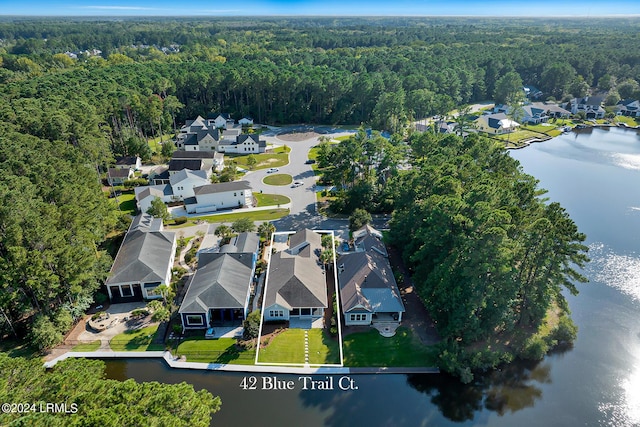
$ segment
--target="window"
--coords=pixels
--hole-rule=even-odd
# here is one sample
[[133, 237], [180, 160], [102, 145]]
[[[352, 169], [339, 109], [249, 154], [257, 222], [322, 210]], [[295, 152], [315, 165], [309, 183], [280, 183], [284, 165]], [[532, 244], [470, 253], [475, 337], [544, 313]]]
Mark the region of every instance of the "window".
[[234, 197], [238, 196], [237, 195], [235, 191], [234, 193]]
[[203, 319], [201, 315], [187, 315], [186, 318], [186, 322], [188, 326], [203, 326], [204, 324]]
[[351, 314], [350, 316], [350, 320], [353, 321], [366, 321], [366, 314]]
[[274, 318], [275, 317], [284, 317], [284, 313], [283, 310], [270, 310], [269, 313], [270, 317]]
[[310, 316], [311, 314], [311, 309], [309, 308], [304, 308], [300, 310], [302, 316]]
[[128, 297], [133, 295], [132, 288], [129, 286], [123, 286], [122, 288], [121, 286], [122, 296], [124, 297]]

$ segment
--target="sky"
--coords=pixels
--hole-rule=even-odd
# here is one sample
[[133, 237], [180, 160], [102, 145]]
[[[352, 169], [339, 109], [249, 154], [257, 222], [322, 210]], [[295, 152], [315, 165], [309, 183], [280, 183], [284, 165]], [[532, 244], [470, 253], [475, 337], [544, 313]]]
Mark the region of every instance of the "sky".
[[276, 0], [231, 0], [223, 1], [201, 0], [63, 0], [0, 0], [0, 15], [57, 16], [252, 16], [280, 15], [321, 16], [512, 16], [539, 17], [568, 16], [574, 17], [631, 16], [640, 17], [640, 0], [617, 0], [613, 1], [599, 0], [458, 0]]

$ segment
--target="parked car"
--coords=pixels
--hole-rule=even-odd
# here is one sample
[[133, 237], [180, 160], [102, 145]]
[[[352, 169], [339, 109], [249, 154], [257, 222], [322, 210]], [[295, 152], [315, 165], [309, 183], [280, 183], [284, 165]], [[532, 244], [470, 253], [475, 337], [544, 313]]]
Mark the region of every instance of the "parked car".
[[309, 159], [304, 163], [307, 164], [315, 164], [316, 162], [317, 161], [313, 159]]
[[344, 252], [348, 252], [350, 249], [349, 243], [348, 242], [344, 242], [342, 247], [342, 251]]
[[302, 186], [305, 184], [301, 181], [295, 181], [294, 183], [293, 181], [292, 187], [295, 188], [301, 186]]
[[277, 168], [271, 168], [267, 170], [267, 173], [274, 173], [279, 171], [279, 169]]

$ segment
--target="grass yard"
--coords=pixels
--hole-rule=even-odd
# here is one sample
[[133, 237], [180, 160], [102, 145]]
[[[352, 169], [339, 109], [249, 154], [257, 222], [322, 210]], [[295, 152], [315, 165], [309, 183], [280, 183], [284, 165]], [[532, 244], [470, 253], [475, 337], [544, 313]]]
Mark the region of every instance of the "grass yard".
[[407, 327], [400, 327], [395, 336], [388, 338], [382, 337], [376, 329], [360, 333], [355, 333], [344, 336], [343, 340], [344, 358], [345, 366], [354, 367], [437, 367], [437, 352], [435, 348], [422, 345]]
[[97, 351], [101, 344], [101, 340], [96, 340], [91, 342], [85, 343], [81, 343], [75, 346], [70, 350], [73, 352], [92, 352]]
[[266, 363], [286, 363], [305, 364], [304, 335], [304, 330], [300, 329], [287, 329], [287, 330], [275, 336], [266, 347], [260, 349], [258, 362]]
[[159, 143], [162, 141], [169, 141], [172, 139], [173, 135], [166, 134], [159, 137], [153, 138], [148, 140], [148, 144], [151, 150], [151, 152], [159, 153], [161, 152], [162, 144]]
[[263, 179], [263, 183], [276, 186], [277, 185], [290, 185], [293, 181], [293, 176], [286, 174], [273, 174], [267, 176]]
[[254, 365], [256, 350], [243, 350], [236, 346], [236, 340], [232, 338], [206, 339], [203, 337], [194, 337], [184, 341], [177, 347], [176, 354], [179, 356], [186, 356], [187, 362], [195, 362], [248, 365]]
[[[290, 148], [286, 146], [275, 148], [272, 152], [259, 154], [251, 154], [256, 159], [256, 163], [251, 170], [256, 170], [268, 168], [284, 166], [289, 163], [289, 156]], [[248, 163], [248, 159], [250, 155], [232, 155], [230, 154], [225, 156], [230, 160], [235, 161], [239, 167], [246, 169], [250, 169]]]
[[122, 212], [130, 215], [135, 216], [137, 209], [135, 198], [135, 194], [133, 192], [129, 193], [123, 193], [116, 198], [119, 202], [119, 207]]
[[321, 329], [311, 329], [309, 332], [309, 364], [339, 364], [340, 362], [339, 342], [330, 337], [330, 335], [325, 331]]
[[34, 347], [32, 347], [27, 343], [23, 341], [18, 340], [11, 338], [7, 338], [0, 341], [0, 352], [5, 353], [10, 357], [21, 357], [29, 359], [40, 357], [43, 356], [38, 349]]
[[288, 197], [281, 195], [275, 194], [257, 193], [253, 193], [253, 194], [257, 201], [258, 206], [272, 206], [290, 203], [292, 201]]
[[130, 330], [118, 335], [117, 335], [110, 340], [110, 346], [113, 351], [160, 351], [165, 349], [163, 344], [151, 344], [157, 331], [158, 325], [155, 325], [135, 330]]
[[[265, 363], [280, 363], [305, 364], [305, 351], [304, 342], [305, 330], [301, 329], [288, 329], [273, 338], [266, 347], [260, 349], [259, 357], [259, 361]], [[331, 338], [321, 329], [313, 329], [308, 330], [309, 342], [309, 363], [314, 364], [339, 364], [339, 344]]]
[[259, 211], [227, 214], [221, 214], [190, 218], [186, 223], [179, 225], [168, 225], [164, 228], [169, 231], [176, 230], [191, 226], [196, 225], [196, 221], [206, 221], [210, 223], [231, 223], [241, 218], [248, 218], [254, 221], [265, 221], [279, 219], [288, 215], [289, 215], [289, 209], [277, 208]]
[[616, 116], [614, 120], [612, 121], [615, 123], [624, 123], [629, 126], [633, 127], [640, 126], [640, 119], [626, 116]]

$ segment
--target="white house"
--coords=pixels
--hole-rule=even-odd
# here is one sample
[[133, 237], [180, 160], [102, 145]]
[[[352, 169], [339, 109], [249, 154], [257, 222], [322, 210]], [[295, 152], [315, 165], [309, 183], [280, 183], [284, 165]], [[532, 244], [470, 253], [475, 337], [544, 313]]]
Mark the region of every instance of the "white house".
[[244, 117], [238, 121], [238, 124], [242, 126], [252, 126], [254, 123], [252, 118], [248, 117]]
[[235, 122], [228, 113], [212, 113], [207, 116], [207, 120], [206, 122], [208, 126], [212, 126], [219, 129], [219, 128], [226, 129], [233, 126]]
[[146, 214], [142, 214], [135, 217], [123, 241], [113, 264], [108, 278], [105, 284], [112, 303], [140, 301], [142, 299], [157, 299], [162, 297], [156, 288], [162, 284], [169, 285], [176, 247], [176, 240], [175, 233], [163, 231], [162, 220]]
[[247, 207], [253, 207], [253, 199], [251, 187], [248, 181], [236, 181], [230, 182], [204, 185], [194, 188], [194, 196], [190, 198], [185, 198], [185, 207], [188, 213], [198, 213], [213, 212], [218, 210]]
[[194, 188], [206, 185], [210, 182], [207, 178], [205, 171], [192, 171], [185, 169], [173, 175], [171, 175], [169, 179], [172, 190], [172, 200], [179, 201], [194, 197]]
[[133, 178], [134, 174], [133, 170], [128, 168], [122, 169], [113, 168], [109, 168], [107, 174], [107, 182], [111, 185], [122, 185], [125, 181]]
[[171, 202], [173, 193], [170, 185], [166, 184], [165, 185], [143, 186], [134, 188], [136, 203], [140, 213], [146, 213], [150, 206], [152, 201], [158, 196], [165, 204]]
[[123, 157], [116, 158], [116, 162], [114, 168], [119, 169], [131, 169], [135, 171], [140, 169], [142, 165], [140, 157], [136, 156], [129, 156]]
[[203, 163], [203, 165], [217, 171], [221, 171], [224, 167], [224, 154], [216, 151], [188, 151], [176, 150], [172, 156], [172, 160], [185, 160], [200, 159]]
[[263, 140], [259, 140], [259, 136], [255, 134], [240, 134], [234, 139], [223, 139], [219, 142], [218, 149], [221, 152], [227, 153], [248, 154], [264, 153], [266, 150], [266, 141]]
[[185, 169], [192, 171], [204, 171], [207, 178], [210, 178], [212, 173], [212, 166], [213, 162], [209, 163], [200, 158], [180, 159], [182, 158], [172, 158], [169, 163], [168, 167], [169, 177]]
[[[319, 256], [321, 249], [321, 235], [311, 230], [305, 229], [289, 235], [287, 249], [271, 254], [266, 280], [263, 304], [263, 317], [265, 321], [276, 321], [289, 320], [293, 318], [314, 319], [322, 317], [328, 305], [327, 289], [325, 274]], [[275, 233], [281, 235], [290, 233]]]

